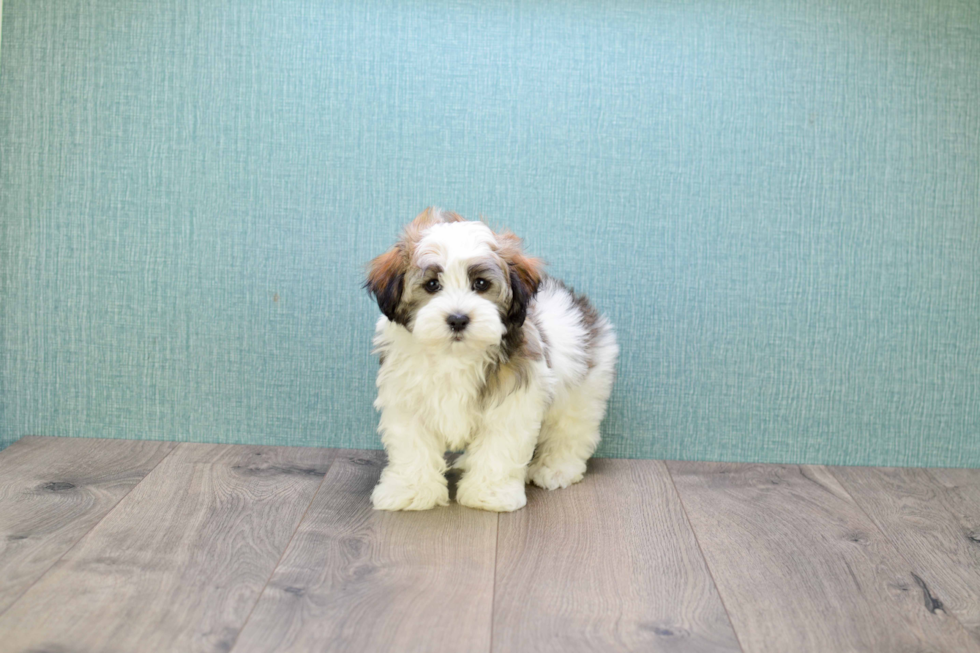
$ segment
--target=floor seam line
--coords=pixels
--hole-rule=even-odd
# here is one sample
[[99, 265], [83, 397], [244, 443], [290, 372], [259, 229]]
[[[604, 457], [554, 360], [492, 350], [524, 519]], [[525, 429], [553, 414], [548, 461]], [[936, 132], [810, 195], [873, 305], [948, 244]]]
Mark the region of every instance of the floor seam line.
[[15, 605], [36, 585], [72, 550], [83, 540], [114, 511], [119, 504], [126, 498], [141, 484], [167, 459], [185, 443], [178, 443], [166, 454], [128, 491], [124, 494], [106, 511], [104, 515], [70, 546], [5, 608], [0, 611], [0, 618]]
[[494, 570], [492, 586], [492, 595], [490, 619], [490, 624], [489, 653], [494, 653], [493, 640], [495, 617], [495, 610], [497, 595], [497, 572], [499, 555], [500, 527], [500, 513], [496, 514], [495, 536], [494, 559]]
[[235, 638], [231, 645], [228, 649], [228, 653], [232, 652], [239, 642], [240, 635], [244, 630], [253, 613], [269, 585], [291, 545], [302, 524], [306, 518], [311, 507], [316, 497], [320, 492], [331, 469], [339, 456], [339, 449], [331, 449], [335, 453], [331, 457], [330, 461], [316, 490], [313, 494], [309, 503], [297, 524], [294, 530], [282, 551], [268, 578], [260, 591], [257, 595], [256, 599], [248, 614], [235, 634]]
[[726, 603], [721, 589], [718, 584], [710, 564], [705, 554], [696, 530], [689, 516], [688, 511], [680, 492], [677, 488], [674, 478], [669, 466], [666, 461], [659, 461], [663, 466], [670, 481], [671, 485], [681, 507], [684, 518], [695, 540], [699, 553], [721, 603], [740, 650], [744, 653], [749, 653], [743, 644]]

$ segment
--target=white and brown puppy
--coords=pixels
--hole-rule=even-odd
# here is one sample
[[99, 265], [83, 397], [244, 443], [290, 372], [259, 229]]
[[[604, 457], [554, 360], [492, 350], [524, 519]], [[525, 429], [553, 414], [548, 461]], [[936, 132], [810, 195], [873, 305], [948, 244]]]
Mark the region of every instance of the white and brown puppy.
[[366, 285], [384, 314], [377, 322], [374, 344], [381, 358], [375, 406], [381, 413], [379, 429], [389, 460], [371, 497], [375, 508], [387, 510], [422, 510], [449, 503], [444, 452], [466, 450], [454, 465], [463, 471], [455, 496], [462, 505], [494, 511], [511, 511], [524, 507], [527, 480], [547, 489], [563, 488], [582, 479], [588, 460], [600, 440], [599, 428], [614, 379], [618, 348], [612, 325], [586, 301], [555, 279], [542, 277], [541, 262], [522, 253], [520, 239], [510, 232], [496, 234], [483, 222], [467, 221], [452, 213], [429, 208], [406, 227], [397, 245], [371, 262]]

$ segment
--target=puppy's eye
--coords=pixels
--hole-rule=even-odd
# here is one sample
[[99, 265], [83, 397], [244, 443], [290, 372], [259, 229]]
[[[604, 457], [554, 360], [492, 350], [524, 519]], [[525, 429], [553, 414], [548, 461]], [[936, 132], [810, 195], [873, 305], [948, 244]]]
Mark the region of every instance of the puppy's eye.
[[426, 282], [423, 287], [428, 293], [433, 294], [437, 292], [441, 289], [441, 285], [437, 279], [433, 278]]
[[474, 291], [482, 293], [483, 292], [488, 291], [491, 285], [489, 281], [483, 278], [477, 278], [473, 283], [472, 287]]

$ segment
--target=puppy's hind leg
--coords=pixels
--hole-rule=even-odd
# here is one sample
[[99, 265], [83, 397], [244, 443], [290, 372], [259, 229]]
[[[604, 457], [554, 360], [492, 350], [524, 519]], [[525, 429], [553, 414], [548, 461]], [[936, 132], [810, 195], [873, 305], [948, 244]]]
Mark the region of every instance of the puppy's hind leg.
[[601, 376], [590, 374], [582, 384], [570, 392], [561, 402], [551, 406], [545, 416], [534, 457], [528, 469], [528, 480], [538, 486], [550, 490], [567, 487], [582, 480], [586, 470], [586, 462], [594, 452], [600, 440], [599, 426], [605, 414], [611, 383]]

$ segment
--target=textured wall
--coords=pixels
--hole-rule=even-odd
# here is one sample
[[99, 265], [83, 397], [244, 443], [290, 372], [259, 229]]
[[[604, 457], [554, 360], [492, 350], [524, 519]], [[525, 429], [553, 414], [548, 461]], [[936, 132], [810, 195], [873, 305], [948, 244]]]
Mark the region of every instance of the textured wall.
[[4, 0], [0, 64], [0, 445], [29, 433], [236, 442], [376, 447], [370, 329], [378, 311], [359, 288], [362, 264], [392, 242], [400, 224], [431, 203], [516, 229], [555, 272], [594, 297], [619, 327], [624, 354], [601, 454], [633, 457], [980, 466], [980, 3], [970, 0], [788, 2], [757, 0], [436, 2], [286, 0], [64, 1]]

